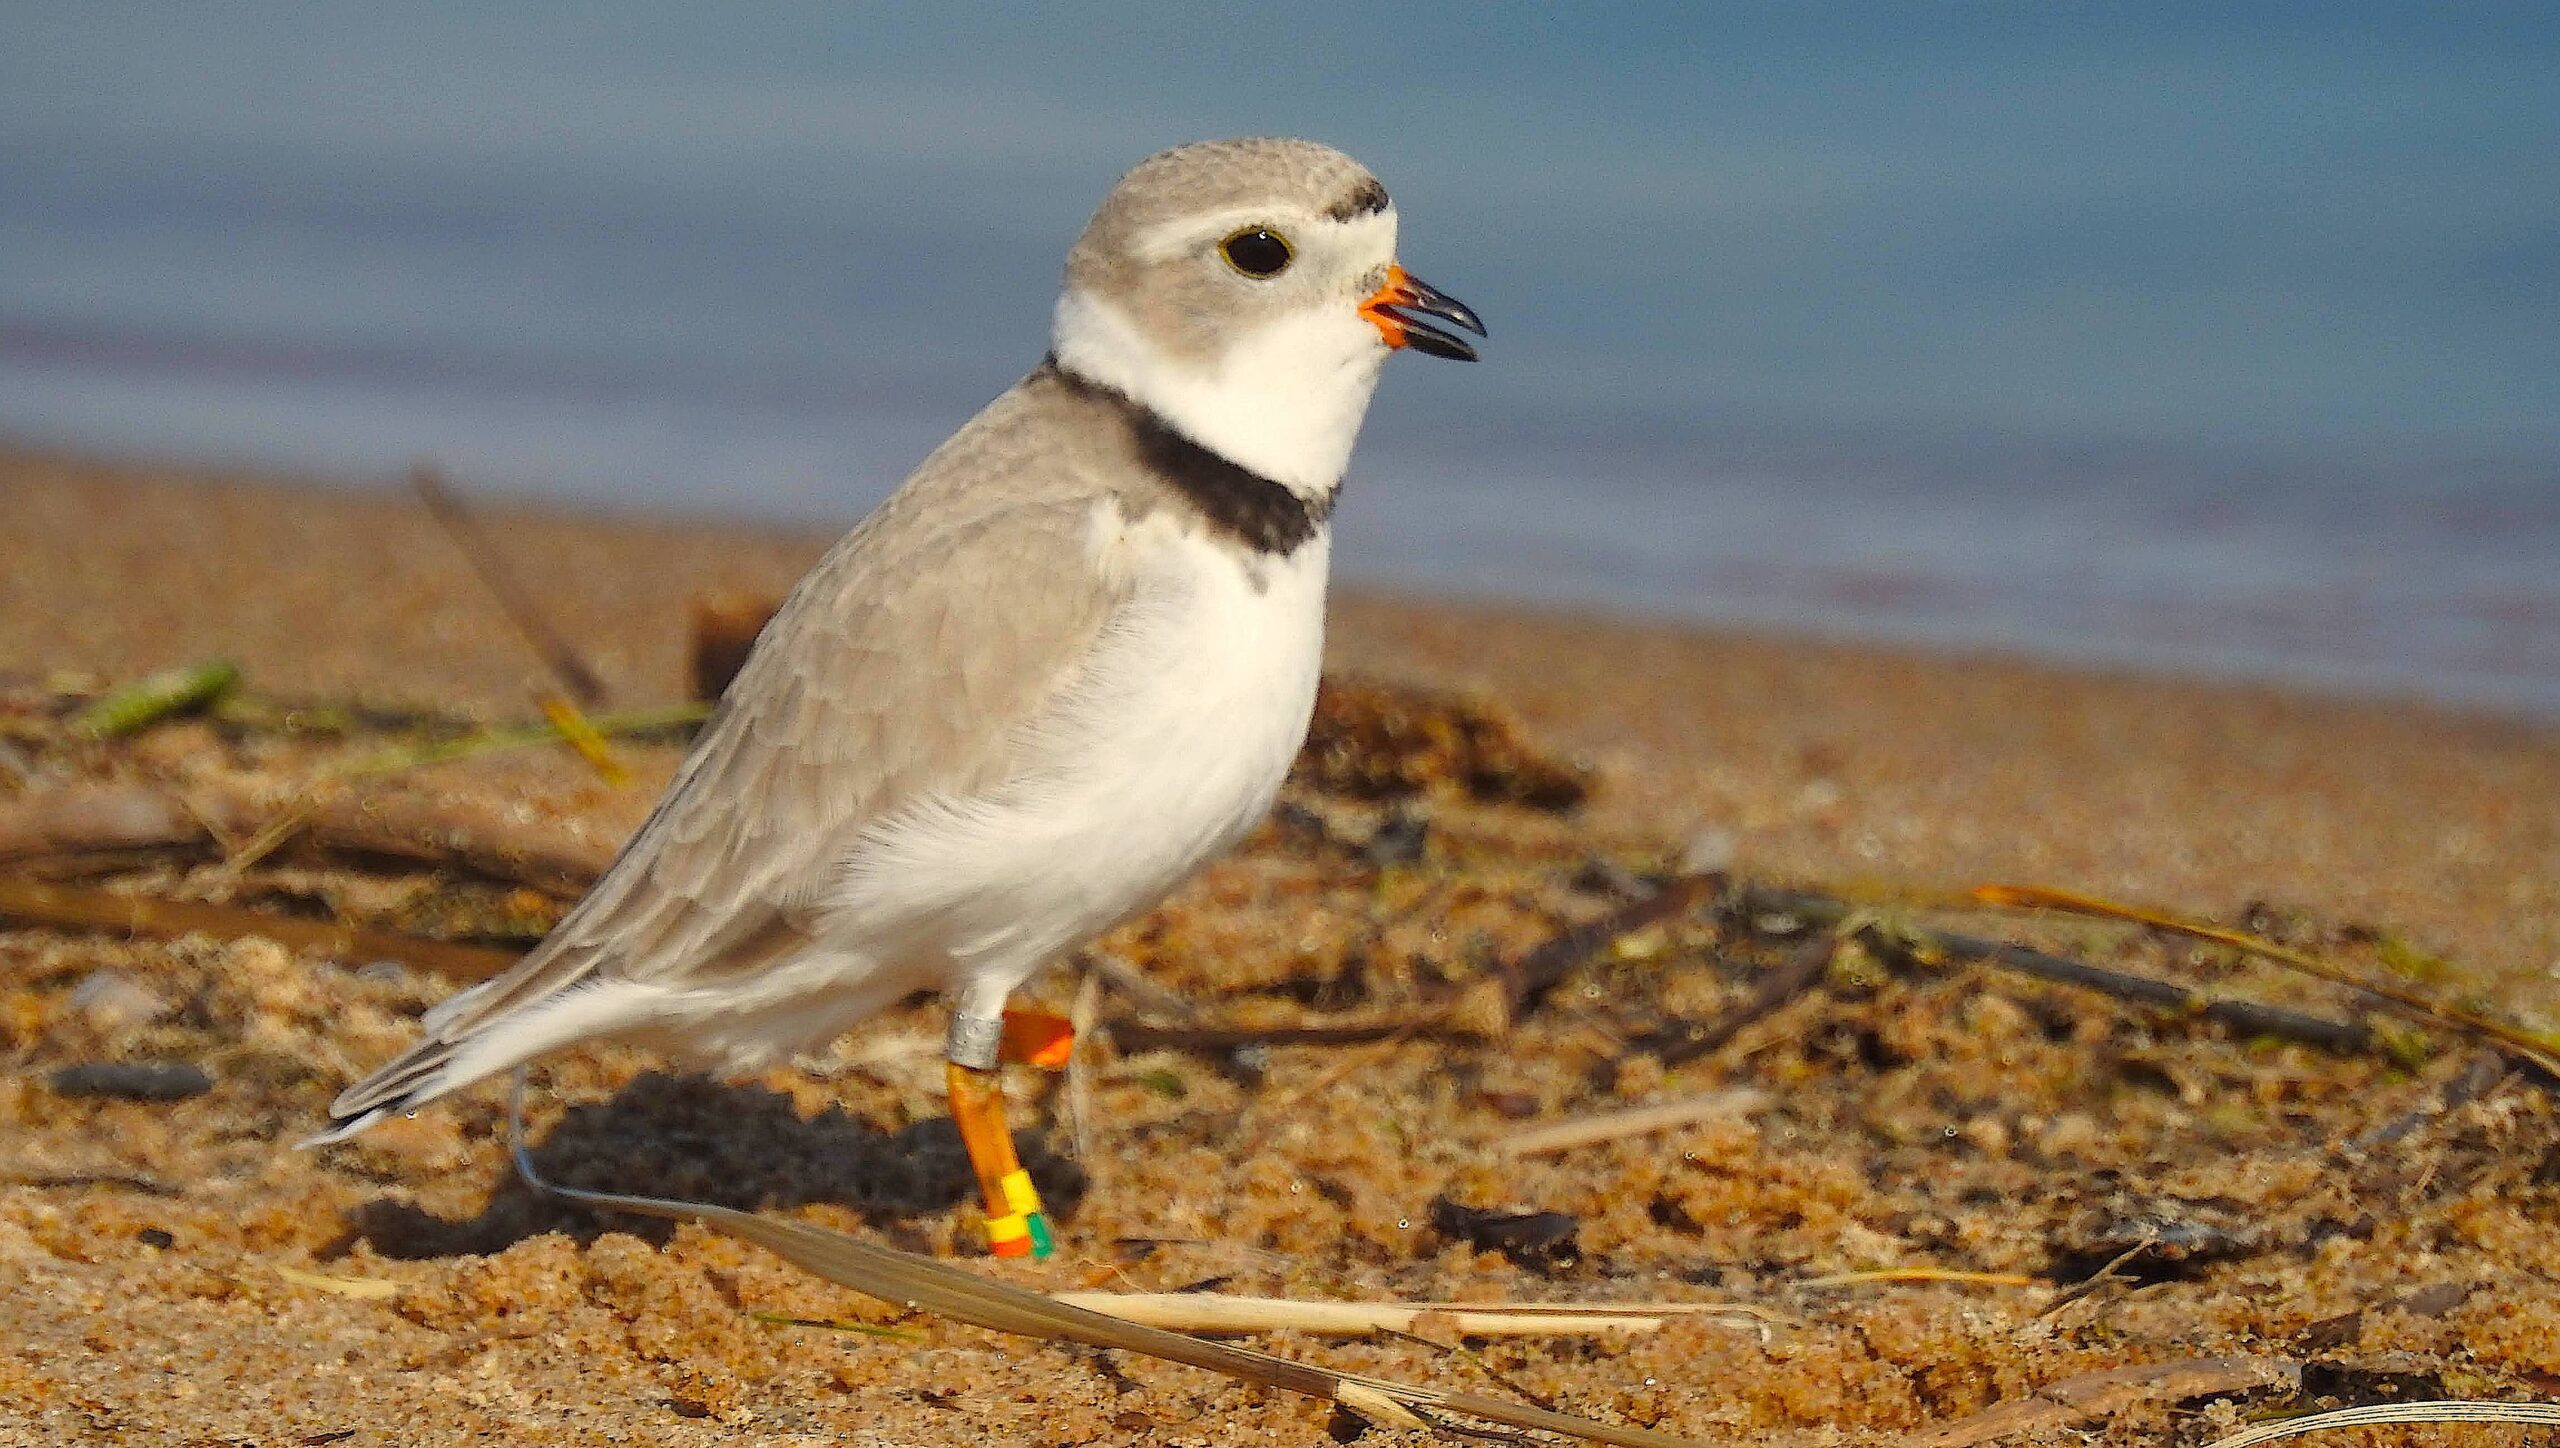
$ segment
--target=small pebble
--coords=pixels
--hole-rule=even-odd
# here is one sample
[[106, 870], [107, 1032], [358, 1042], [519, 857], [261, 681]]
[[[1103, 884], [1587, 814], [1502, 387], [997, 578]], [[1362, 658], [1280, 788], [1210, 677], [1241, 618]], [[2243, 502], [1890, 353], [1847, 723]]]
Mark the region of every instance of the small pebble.
[[153, 991], [121, 972], [101, 969], [88, 974], [70, 993], [65, 1004], [94, 1030], [106, 1036], [154, 1021], [169, 1011], [170, 1005]]
[[1429, 822], [1425, 816], [1398, 810], [1382, 822], [1364, 846], [1362, 852], [1367, 863], [1376, 868], [1414, 864], [1423, 860], [1429, 836]]
[[1739, 838], [1732, 830], [1719, 827], [1709, 827], [1696, 832], [1686, 845], [1681, 863], [1682, 873], [1695, 874], [1723, 872], [1731, 870], [1739, 854]]
[[106, 1097], [145, 1101], [177, 1101], [203, 1094], [212, 1088], [212, 1078], [198, 1066], [182, 1062], [91, 1062], [64, 1067], [53, 1072], [48, 1083], [56, 1094], [74, 1097]]

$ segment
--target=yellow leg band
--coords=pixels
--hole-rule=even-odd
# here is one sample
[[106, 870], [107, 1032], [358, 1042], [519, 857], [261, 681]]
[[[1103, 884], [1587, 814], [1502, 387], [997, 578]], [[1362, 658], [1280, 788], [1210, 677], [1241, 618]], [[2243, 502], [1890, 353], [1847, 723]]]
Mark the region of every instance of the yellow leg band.
[[1026, 1171], [1017, 1169], [1005, 1175], [1001, 1182], [1004, 1204], [1015, 1214], [1026, 1215], [1042, 1211], [1042, 1204], [1035, 1186]]

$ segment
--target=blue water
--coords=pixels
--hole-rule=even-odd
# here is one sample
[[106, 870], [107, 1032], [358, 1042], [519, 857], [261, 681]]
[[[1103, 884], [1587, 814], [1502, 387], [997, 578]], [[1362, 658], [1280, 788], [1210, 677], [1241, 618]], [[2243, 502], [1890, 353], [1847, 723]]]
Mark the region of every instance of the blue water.
[[2560, 715], [2560, 141], [2560, 24], [2525, 6], [2427, 26], [2390, 7], [2157, 8], [2141, 20], [1876, 6], [1862, 22], [1643, 10], [1558, 33], [1526, 13], [1451, 12], [1424, 70], [1380, 52], [1354, 8], [1319, 5], [1251, 34], [1114, 7], [921, 19], [631, 5], [612, 22], [555, 7], [454, 5], [401, 14], [268, 3], [172, 12], [18, 4], [0, 30], [0, 436], [48, 445], [234, 461], [380, 480], [429, 457], [478, 491], [640, 511], [843, 524], [1040, 354], [1058, 255], [1114, 172], [1160, 143], [1261, 128], [1324, 135], [1373, 160], [1401, 201], [1407, 264], [1486, 313], [1495, 335], [1475, 368], [1399, 359], [1356, 463], [1338, 549], [1347, 576], [1388, 585], [2399, 693]]

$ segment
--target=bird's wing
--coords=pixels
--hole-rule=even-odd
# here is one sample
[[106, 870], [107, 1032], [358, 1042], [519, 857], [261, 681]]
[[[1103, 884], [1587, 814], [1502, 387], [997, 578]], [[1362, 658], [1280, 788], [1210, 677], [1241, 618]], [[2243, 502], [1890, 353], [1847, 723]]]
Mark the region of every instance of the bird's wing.
[[924, 796], [973, 794], [1001, 776], [1015, 729], [1070, 681], [1125, 591], [1095, 567], [1090, 528], [1105, 491], [1089, 484], [1093, 463], [1062, 443], [1054, 397], [1028, 399], [1018, 387], [935, 453], [901, 491], [833, 549], [800, 584], [766, 630], [659, 805], [596, 886], [533, 953], [505, 974], [430, 1013], [429, 1036], [451, 1042], [503, 1012], [595, 975], [684, 986], [747, 974], [805, 949], [823, 896], [867, 825]]

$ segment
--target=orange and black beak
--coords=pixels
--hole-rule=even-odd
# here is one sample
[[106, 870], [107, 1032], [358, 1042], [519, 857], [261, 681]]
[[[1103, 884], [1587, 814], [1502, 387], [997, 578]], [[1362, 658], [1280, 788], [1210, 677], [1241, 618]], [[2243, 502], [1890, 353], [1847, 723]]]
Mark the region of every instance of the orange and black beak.
[[1456, 360], [1477, 360], [1473, 346], [1453, 333], [1408, 314], [1437, 317], [1484, 337], [1486, 329], [1473, 310], [1407, 273], [1401, 266], [1390, 265], [1385, 284], [1361, 304], [1361, 314], [1377, 327], [1391, 348], [1411, 347], [1429, 355]]

